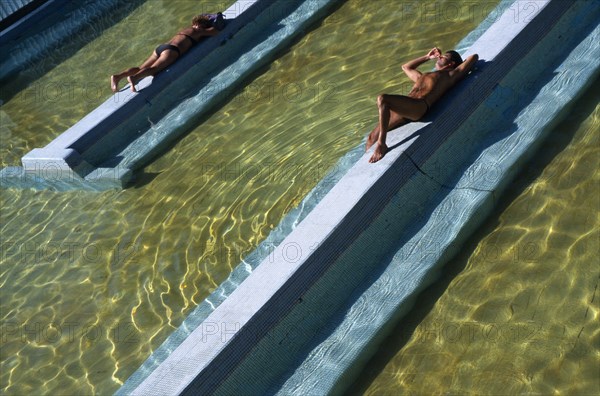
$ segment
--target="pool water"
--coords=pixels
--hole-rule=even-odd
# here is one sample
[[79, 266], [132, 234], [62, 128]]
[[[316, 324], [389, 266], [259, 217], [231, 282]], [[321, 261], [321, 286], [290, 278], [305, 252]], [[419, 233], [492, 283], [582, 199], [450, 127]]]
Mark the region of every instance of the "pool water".
[[[0, 167], [20, 165], [20, 158], [35, 147], [43, 147], [110, 97], [112, 93], [109, 88], [109, 76], [143, 62], [157, 45], [169, 40], [177, 29], [189, 25], [193, 16], [202, 12], [213, 12], [227, 9], [235, 0], [201, 1], [179, 0], [149, 0], [135, 9], [140, 0], [136, 0], [129, 8], [133, 12], [100, 34], [94, 31], [94, 25], [76, 37], [69, 38], [60, 48], [20, 73], [14, 81], [1, 88], [0, 98], [3, 102], [0, 109]], [[71, 57], [63, 61], [62, 51], [75, 53]], [[102, 27], [109, 25], [108, 21], [100, 20], [97, 24]], [[85, 35], [97, 38], [85, 43]], [[45, 75], [39, 76], [43, 70], [49, 70]], [[15, 93], [16, 88], [26, 87]]]
[[461, 254], [448, 264], [443, 279], [425, 291], [419, 299], [419, 306], [392, 332], [353, 387], [353, 391], [371, 395], [394, 394], [567, 394], [590, 395], [600, 393], [600, 365], [599, 286], [600, 274], [597, 259], [600, 249], [600, 222], [598, 217], [600, 190], [599, 160], [600, 102], [598, 79], [573, 107], [568, 117], [552, 130], [548, 139], [503, 198], [496, 211], [474, 236]]
[[[374, 99], [381, 92], [407, 93], [411, 86], [399, 67], [403, 62], [426, 53], [434, 44], [445, 50], [455, 45], [493, 9], [498, 2], [435, 1], [403, 3], [395, 14], [388, 10], [399, 3], [391, 0], [372, 2], [349, 0], [254, 78], [159, 159], [147, 166], [139, 182], [130, 189], [100, 193], [2, 190], [2, 249], [0, 281], [2, 288], [2, 316], [1, 387], [5, 394], [44, 393], [112, 393], [199, 303], [210, 294], [327, 173], [345, 153], [359, 144], [378, 119]], [[108, 75], [142, 61], [153, 47], [171, 36], [154, 21], [164, 17], [168, 26], [184, 26], [197, 8], [197, 3], [150, 0], [121, 22], [2, 105], [1, 149], [3, 166], [16, 164], [29, 149], [43, 146], [109, 97]], [[509, 231], [499, 232], [491, 244], [509, 252], [514, 245], [531, 255], [525, 234], [534, 241], [555, 241], [554, 231], [573, 243], [582, 235], [590, 239], [589, 229], [573, 215], [561, 216], [562, 194], [583, 190], [588, 178], [542, 194], [546, 182], [529, 186], [543, 196], [524, 217], [522, 211], [515, 214]], [[445, 323], [500, 323], [508, 309], [491, 294], [498, 275], [490, 269], [470, 275], [483, 284], [454, 296], [441, 313], [445, 316], [452, 306], [463, 306], [465, 311], [444, 318]], [[474, 359], [461, 362], [462, 350], [445, 360], [421, 359], [434, 365], [409, 370], [430, 374], [434, 393], [454, 389], [445, 382], [435, 383], [437, 364], [473, 371], [469, 378], [483, 386], [491, 371]], [[572, 267], [559, 273], [565, 279], [553, 280], [550, 268], [524, 264], [527, 274], [507, 274], [505, 282], [520, 284], [538, 271], [549, 283], [546, 291], [580, 284], [582, 279]], [[541, 301], [536, 315], [553, 309], [555, 301], [524, 285], [516, 302]], [[538, 345], [539, 359], [551, 360], [556, 351], [546, 347], [554, 335], [556, 325], [525, 344]], [[484, 342], [491, 356], [498, 356], [507, 345]], [[483, 246], [483, 255], [466, 266], [479, 269], [492, 248]], [[586, 213], [598, 208], [589, 199], [577, 207]], [[471, 344], [466, 346], [478, 359], [488, 351]], [[592, 328], [591, 345], [597, 344], [598, 332], [586, 323], [582, 338]], [[593, 297], [581, 294], [573, 307], [580, 308]], [[503, 365], [495, 381], [514, 375]], [[381, 379], [393, 394], [398, 392], [397, 382]], [[385, 387], [375, 381], [368, 392], [384, 391]], [[565, 330], [569, 334], [579, 332], [581, 321]], [[488, 291], [488, 295], [477, 300], [472, 290]], [[568, 257], [580, 257], [573, 267], [590, 257], [573, 254]], [[589, 128], [598, 129], [597, 111]], [[597, 145], [597, 137], [587, 138], [589, 146]], [[598, 313], [592, 306], [585, 320]], [[56, 87], [72, 84], [65, 92]], [[444, 378], [459, 378], [451, 371]], [[463, 283], [460, 273], [453, 282]], [[542, 233], [553, 229], [552, 238]], [[461, 383], [456, 389], [471, 389]]]

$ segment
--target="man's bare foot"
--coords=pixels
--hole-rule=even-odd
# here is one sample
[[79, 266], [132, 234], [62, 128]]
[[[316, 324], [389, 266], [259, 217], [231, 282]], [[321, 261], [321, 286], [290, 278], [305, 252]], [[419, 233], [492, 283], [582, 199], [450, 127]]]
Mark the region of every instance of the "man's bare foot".
[[127, 79], [131, 86], [131, 91], [133, 92], [137, 92], [137, 91], [135, 87], [135, 83], [132, 77], [133, 76], [129, 76]]
[[110, 77], [111, 87], [112, 92], [117, 92], [118, 88], [119, 79], [117, 79], [115, 75], [113, 75]]
[[378, 144], [373, 154], [369, 160], [370, 163], [374, 163], [378, 161], [383, 158], [388, 151], [388, 149], [387, 145], [383, 144]]
[[366, 143], [366, 147], [365, 151], [368, 151], [376, 141], [377, 139], [376, 135], [372, 133], [368, 136]]

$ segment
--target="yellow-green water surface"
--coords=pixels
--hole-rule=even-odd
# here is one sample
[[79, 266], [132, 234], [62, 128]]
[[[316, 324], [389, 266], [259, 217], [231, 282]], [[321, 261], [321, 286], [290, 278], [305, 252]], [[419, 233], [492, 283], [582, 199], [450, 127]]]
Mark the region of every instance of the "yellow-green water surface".
[[600, 395], [600, 269], [598, 263], [600, 248], [600, 133], [599, 79], [574, 106], [569, 117], [553, 129], [548, 140], [520, 176], [497, 211], [475, 236], [462, 254], [447, 265], [448, 272], [442, 280], [424, 292], [415, 311], [398, 326], [373, 359], [351, 391], [371, 395], [508, 395], [525, 394], [548, 395]]
[[[399, 65], [426, 52], [435, 45], [448, 50], [474, 29], [496, 4], [446, 1], [403, 4], [392, 0], [368, 2], [355, 0], [347, 1], [250, 82], [229, 101], [145, 170], [147, 176], [130, 189], [102, 193], [1, 190], [2, 252], [0, 271], [2, 310], [1, 389], [5, 394], [104, 394], [114, 392], [199, 302], [209, 295], [230, 272], [315, 185], [347, 151], [358, 145], [377, 119], [375, 96], [382, 92], [408, 93], [408, 80]], [[173, 31], [187, 23], [198, 2], [149, 0], [133, 14], [31, 85], [31, 89], [69, 83], [98, 85], [97, 98], [83, 90], [74, 96], [58, 93], [53, 100], [36, 99], [35, 91], [23, 91], [2, 106], [2, 165], [14, 165], [30, 149], [43, 146], [108, 97], [108, 75], [142, 61], [157, 44], [169, 38]], [[169, 14], [171, 23], [159, 24]]]

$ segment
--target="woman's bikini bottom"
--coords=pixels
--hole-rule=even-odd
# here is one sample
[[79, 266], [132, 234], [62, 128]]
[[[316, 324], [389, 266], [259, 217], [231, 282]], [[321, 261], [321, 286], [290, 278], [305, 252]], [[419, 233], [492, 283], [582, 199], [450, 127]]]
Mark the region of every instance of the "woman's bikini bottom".
[[176, 52], [178, 56], [178, 58], [181, 54], [181, 53], [178, 47], [171, 44], [161, 44], [163, 45], [159, 45], [155, 50], [156, 55], [159, 57], [160, 57], [161, 53], [166, 50], [171, 50]]

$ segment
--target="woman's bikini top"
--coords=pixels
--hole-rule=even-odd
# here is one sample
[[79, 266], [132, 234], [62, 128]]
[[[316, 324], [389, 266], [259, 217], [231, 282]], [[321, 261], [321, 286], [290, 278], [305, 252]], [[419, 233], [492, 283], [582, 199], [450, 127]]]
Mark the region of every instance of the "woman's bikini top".
[[177, 33], [177, 35], [182, 35], [191, 40], [193, 44], [198, 44], [199, 41], [194, 39], [194, 38], [184, 33]]

